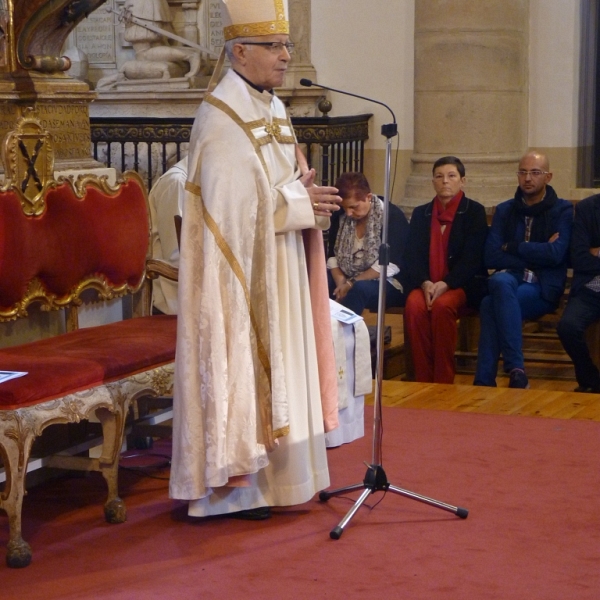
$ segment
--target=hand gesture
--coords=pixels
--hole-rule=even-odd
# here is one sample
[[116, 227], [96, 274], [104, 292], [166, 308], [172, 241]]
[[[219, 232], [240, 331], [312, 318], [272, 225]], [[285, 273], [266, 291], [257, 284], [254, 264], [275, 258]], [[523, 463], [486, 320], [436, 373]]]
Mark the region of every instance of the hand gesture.
[[342, 198], [337, 195], [339, 189], [329, 186], [318, 186], [314, 184], [316, 173], [315, 169], [311, 169], [299, 179], [307, 190], [312, 204], [315, 215], [319, 216], [330, 217], [333, 212], [339, 210]]

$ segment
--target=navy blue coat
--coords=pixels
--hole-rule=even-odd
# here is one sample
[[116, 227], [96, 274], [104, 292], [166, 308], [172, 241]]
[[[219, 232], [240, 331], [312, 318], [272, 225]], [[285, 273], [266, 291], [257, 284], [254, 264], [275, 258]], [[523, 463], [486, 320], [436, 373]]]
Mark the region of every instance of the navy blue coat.
[[[528, 269], [534, 272], [541, 286], [541, 295], [544, 300], [557, 305], [564, 291], [567, 273], [568, 254], [573, 220], [573, 207], [570, 202], [556, 197], [556, 193], [551, 186], [546, 186], [546, 195], [554, 199], [554, 205], [548, 210], [546, 215], [547, 225], [546, 240], [524, 242], [525, 228], [525, 221], [522, 216], [509, 224], [513, 216], [513, 207], [515, 203], [522, 203], [519, 189], [513, 199], [501, 203], [497, 206], [485, 247], [485, 264], [488, 269], [521, 271]], [[552, 233], [559, 233], [559, 238], [551, 244], [548, 240]], [[513, 251], [507, 252], [501, 248], [506, 243], [510, 243]], [[535, 216], [533, 220], [543, 218]]]
[[576, 204], [570, 248], [571, 256], [571, 265], [573, 269], [573, 279], [570, 294], [575, 295], [588, 282], [600, 274], [600, 258], [594, 256], [588, 252], [590, 248], [600, 247], [600, 193], [580, 201]]

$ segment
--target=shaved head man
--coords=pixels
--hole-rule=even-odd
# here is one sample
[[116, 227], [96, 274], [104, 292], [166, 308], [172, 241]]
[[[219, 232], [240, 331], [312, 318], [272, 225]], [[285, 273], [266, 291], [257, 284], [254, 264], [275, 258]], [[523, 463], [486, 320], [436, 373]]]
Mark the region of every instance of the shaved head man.
[[509, 388], [526, 388], [530, 385], [525, 373], [522, 346], [522, 321], [536, 319], [556, 309], [564, 290], [567, 271], [567, 260], [573, 216], [573, 207], [568, 201], [558, 198], [554, 190], [549, 184], [552, 178], [548, 158], [539, 152], [530, 151], [520, 159], [517, 170], [518, 186], [514, 198], [497, 205], [485, 248], [485, 266], [496, 271], [489, 279], [489, 295], [484, 298], [480, 307], [481, 324], [475, 385], [495, 386], [499, 357], [503, 357], [504, 371], [510, 376]]

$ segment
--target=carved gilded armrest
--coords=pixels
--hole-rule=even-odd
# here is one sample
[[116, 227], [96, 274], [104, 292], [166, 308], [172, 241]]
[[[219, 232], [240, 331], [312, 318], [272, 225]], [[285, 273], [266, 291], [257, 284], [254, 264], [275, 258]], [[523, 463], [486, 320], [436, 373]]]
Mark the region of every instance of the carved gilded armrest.
[[178, 281], [178, 268], [173, 266], [165, 260], [152, 258], [147, 260], [146, 265], [146, 274], [149, 279], [155, 279], [161, 276], [172, 281]]

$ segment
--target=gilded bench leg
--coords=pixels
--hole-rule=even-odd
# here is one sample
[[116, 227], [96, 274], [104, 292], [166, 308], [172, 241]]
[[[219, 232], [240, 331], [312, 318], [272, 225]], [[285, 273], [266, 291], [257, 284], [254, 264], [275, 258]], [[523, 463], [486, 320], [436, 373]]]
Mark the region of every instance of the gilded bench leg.
[[105, 518], [108, 523], [121, 523], [126, 521], [127, 516], [125, 504], [118, 495], [118, 473], [119, 457], [123, 440], [125, 420], [124, 412], [112, 412], [104, 408], [96, 409], [96, 415], [102, 425], [103, 437], [102, 455], [99, 460], [100, 469], [108, 487], [108, 496], [104, 508]]
[[29, 565], [32, 558], [32, 550], [29, 544], [22, 539], [22, 508], [25, 491], [25, 479], [29, 455], [34, 436], [29, 434], [25, 425], [22, 421], [9, 421], [1, 421], [0, 448], [5, 469], [6, 479], [5, 487], [0, 497], [0, 507], [8, 514], [9, 530], [9, 540], [7, 546], [6, 565], [12, 568], [21, 568]]

